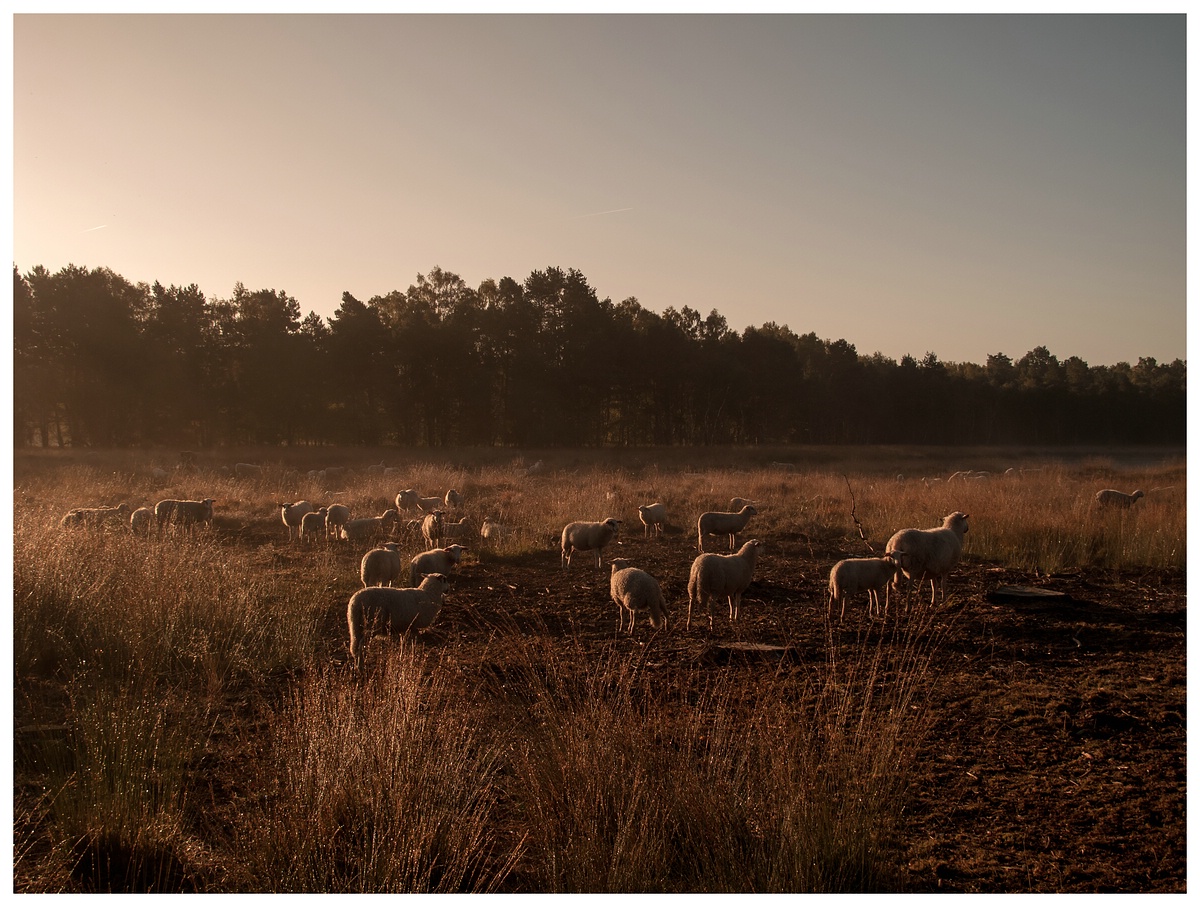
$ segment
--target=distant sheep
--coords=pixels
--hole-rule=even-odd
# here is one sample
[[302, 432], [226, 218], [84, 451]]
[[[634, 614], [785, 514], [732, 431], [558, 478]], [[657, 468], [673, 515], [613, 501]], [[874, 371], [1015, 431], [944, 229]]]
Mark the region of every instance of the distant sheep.
[[154, 510], [157, 525], [160, 529], [168, 523], [189, 527], [197, 523], [203, 523], [210, 526], [213, 518], [215, 499], [205, 499], [201, 501], [164, 499], [156, 504]]
[[300, 540], [308, 542], [314, 541], [319, 537], [324, 536], [326, 531], [326, 519], [328, 508], [322, 507], [305, 514], [302, 518], [299, 532]]
[[1128, 509], [1139, 499], [1145, 496], [1144, 492], [1136, 489], [1131, 495], [1114, 489], [1104, 489], [1097, 492], [1095, 496], [1097, 503], [1102, 507]]
[[509, 527], [505, 526], [489, 517], [485, 517], [481, 525], [480, 533], [480, 537], [491, 542], [495, 542], [507, 536], [510, 531]]
[[632, 634], [637, 610], [648, 611], [648, 617], [653, 629], [666, 628], [665, 600], [659, 584], [655, 578], [641, 569], [630, 567], [627, 559], [615, 559], [612, 563], [612, 571], [610, 581], [610, 594], [613, 601], [618, 607], [618, 633], [623, 629], [625, 613], [629, 615], [628, 633]]
[[423, 497], [413, 489], [407, 489], [398, 493], [395, 500], [397, 511], [403, 511], [414, 509], [427, 513], [439, 509], [443, 504], [443, 499], [439, 497]]
[[736, 542], [736, 535], [743, 530], [751, 517], [757, 515], [758, 511], [754, 505], [747, 503], [738, 512], [708, 512], [701, 514], [697, 521], [698, 543], [699, 551], [704, 552], [703, 543], [705, 535], [727, 535], [729, 542], [729, 550], [733, 552]]
[[394, 543], [386, 543], [380, 547], [370, 550], [363, 556], [360, 567], [360, 577], [364, 587], [373, 586], [390, 586], [401, 576], [402, 566], [398, 545]]
[[469, 517], [465, 517], [455, 522], [446, 522], [443, 516], [440, 531], [440, 539], [443, 541], [450, 539], [457, 540], [465, 540], [471, 533], [472, 525]]
[[466, 549], [459, 545], [455, 544], [442, 548], [437, 548], [417, 554], [410, 561], [410, 573], [409, 578], [411, 586], [417, 586], [422, 576], [434, 573], [449, 574], [454, 571]]
[[461, 494], [456, 489], [451, 489], [447, 491], [444, 499], [444, 503], [447, 509], [456, 509], [461, 507], [463, 499]]
[[596, 551], [596, 568], [602, 567], [602, 550], [617, 537], [623, 521], [610, 517], [600, 522], [577, 521], [567, 524], [562, 531], [561, 542], [561, 562], [564, 570], [569, 566], [572, 554], [577, 551]]
[[638, 506], [639, 517], [644, 526], [644, 537], [649, 537], [652, 530], [655, 537], [663, 531], [663, 526], [668, 520], [666, 504], [660, 503], [654, 503], [647, 505]]
[[[945, 578], [961, 558], [964, 537], [968, 529], [968, 514], [957, 511], [945, 517], [941, 527], [930, 529], [919, 529], [911, 528], [897, 531], [887, 543], [886, 554], [898, 562], [903, 575], [921, 587], [927, 578], [931, 583], [931, 604], [937, 600], [939, 589], [944, 602], [944, 584]], [[899, 573], [893, 578], [893, 585], [898, 587], [899, 579]]]
[[130, 526], [131, 532], [135, 535], [147, 535], [154, 518], [154, 514], [152, 509], [147, 507], [140, 507], [134, 510], [130, 516]]
[[729, 503], [729, 512], [737, 512], [747, 505], [751, 505], [758, 506], [753, 500], [734, 496]]
[[257, 478], [262, 476], [264, 471], [261, 465], [246, 463], [236, 463], [234, 467], [234, 475], [238, 478]]
[[360, 671], [365, 664], [365, 632], [367, 619], [379, 619], [387, 630], [404, 632], [413, 629], [426, 629], [433, 623], [441, 609], [443, 595], [448, 585], [447, 577], [435, 572], [425, 577], [419, 587], [404, 589], [380, 586], [366, 587], [355, 592], [349, 601], [347, 609], [350, 654], [353, 666]]
[[840, 619], [844, 618], [846, 600], [864, 592], [868, 593], [868, 613], [879, 612], [879, 593], [884, 593], [884, 605], [882, 613], [886, 614], [889, 584], [893, 581], [899, 569], [897, 561], [890, 557], [877, 558], [855, 558], [839, 560], [831, 569], [829, 577], [827, 614], [831, 612], [834, 603], [841, 603]]
[[398, 521], [398, 515], [395, 509], [388, 509], [378, 517], [358, 518], [349, 520], [341, 527], [341, 539], [356, 541], [370, 540], [385, 537]]
[[312, 512], [314, 508], [312, 504], [306, 500], [302, 500], [292, 503], [277, 503], [281, 513], [281, 520], [287, 529], [289, 542], [298, 537], [301, 522], [305, 514]]
[[342, 528], [350, 518], [350, 510], [348, 506], [341, 504], [333, 504], [328, 507], [325, 517], [325, 527], [326, 535], [335, 540], [340, 538]]
[[123, 523], [130, 518], [131, 510], [128, 504], [122, 503], [115, 507], [75, 508], [64, 515], [60, 522], [60, 527], [83, 526], [97, 528], [112, 523]]
[[690, 629], [690, 618], [693, 606], [702, 605], [707, 607], [711, 631], [713, 625], [712, 600], [715, 596], [728, 599], [731, 624], [736, 619], [742, 596], [752, 581], [757, 559], [763, 544], [755, 538], [743, 544], [736, 554], [724, 555], [709, 553], [699, 555], [693, 562], [690, 572], [688, 586], [688, 615], [685, 627]]
[[422, 521], [421, 527], [422, 535], [428, 545], [433, 546], [439, 545], [442, 537], [443, 521], [443, 510], [436, 509], [426, 514]]

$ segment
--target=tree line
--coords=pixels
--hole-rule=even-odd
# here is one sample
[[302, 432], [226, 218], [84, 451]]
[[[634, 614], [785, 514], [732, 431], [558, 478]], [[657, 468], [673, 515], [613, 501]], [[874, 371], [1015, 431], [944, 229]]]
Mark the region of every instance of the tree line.
[[406, 289], [362, 301], [345, 292], [333, 317], [302, 316], [298, 302], [283, 291], [235, 288], [229, 299], [207, 298], [197, 286], [132, 283], [109, 269], [69, 266], [53, 274], [39, 265], [23, 275], [14, 267], [14, 439], [17, 446], [184, 446], [301, 444], [530, 447], [814, 443], [977, 444], [1186, 443], [1186, 362], [1140, 358], [1136, 365], [1092, 366], [1075, 356], [1061, 361], [1041, 345], [1017, 360], [997, 352], [983, 364], [859, 354], [845, 339], [826, 340], [771, 322], [736, 333], [715, 309], [705, 317], [687, 305], [656, 314], [632, 297], [616, 303], [600, 298], [580, 271], [553, 267], [531, 273], [521, 284], [509, 276], [471, 288], [457, 275], [436, 267]]

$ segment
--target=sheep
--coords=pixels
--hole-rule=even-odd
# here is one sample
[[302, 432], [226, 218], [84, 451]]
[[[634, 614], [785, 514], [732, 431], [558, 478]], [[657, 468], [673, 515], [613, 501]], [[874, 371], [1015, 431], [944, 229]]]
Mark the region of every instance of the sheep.
[[[931, 604], [936, 601], [939, 589], [944, 602], [944, 579], [961, 558], [964, 537], [968, 529], [968, 514], [957, 511], [945, 517], [941, 527], [930, 529], [909, 528], [896, 532], [887, 543], [885, 554], [897, 561], [904, 576], [922, 586], [925, 578], [931, 581], [932, 594]], [[898, 587], [900, 574], [893, 576], [892, 585]]]
[[1114, 489], [1104, 489], [1097, 492], [1095, 496], [1097, 503], [1102, 507], [1108, 507], [1124, 509], [1128, 509], [1140, 498], [1146, 496], [1142, 490], [1135, 490], [1131, 495]]
[[759, 506], [753, 500], [736, 496], [731, 499], [728, 510], [731, 512], [737, 512], [747, 505]]
[[302, 500], [292, 503], [277, 502], [276, 506], [280, 508], [282, 522], [287, 529], [289, 542], [298, 537], [301, 521], [305, 514], [312, 512], [314, 508], [312, 504], [306, 500]]
[[644, 526], [644, 537], [649, 537], [652, 526], [655, 537], [663, 531], [663, 525], [667, 520], [667, 509], [664, 503], [654, 503], [647, 505], [638, 506], [639, 517]]
[[210, 526], [213, 518], [213, 507], [216, 499], [205, 499], [201, 501], [164, 499], [155, 505], [154, 512], [157, 524], [160, 529], [169, 521], [182, 526], [190, 526], [195, 523], [200, 522]]
[[130, 526], [131, 532], [135, 535], [147, 535], [154, 516], [153, 509], [146, 507], [140, 507], [134, 510], [130, 516]]
[[435, 509], [427, 514], [423, 519], [421, 526], [422, 535], [429, 546], [437, 546], [441, 539], [443, 524], [443, 511], [439, 509]]
[[851, 558], [838, 561], [831, 570], [829, 576], [827, 618], [835, 601], [841, 603], [840, 621], [844, 616], [846, 600], [865, 591], [868, 595], [868, 612], [879, 611], [879, 592], [884, 592], [884, 605], [882, 614], [886, 614], [888, 603], [888, 587], [899, 569], [899, 563], [891, 557], [886, 556], [882, 558]]
[[602, 551], [618, 534], [623, 521], [610, 517], [600, 522], [577, 521], [567, 524], [562, 531], [561, 542], [561, 561], [563, 569], [569, 567], [571, 556], [575, 551], [596, 551], [596, 568], [602, 567]]
[[458, 491], [452, 488], [447, 491], [444, 499], [444, 503], [447, 509], [452, 509], [461, 507], [462, 501], [462, 496]]
[[726, 597], [729, 603], [731, 624], [736, 619], [742, 595], [751, 583], [756, 563], [762, 544], [758, 539], [751, 539], [742, 545], [736, 554], [720, 555], [712, 553], [700, 554], [693, 562], [690, 572], [688, 586], [688, 615], [685, 628], [690, 628], [690, 616], [694, 605], [703, 604], [707, 606], [711, 631], [713, 626], [712, 599], [717, 596]]
[[350, 517], [350, 511], [348, 506], [341, 504], [333, 504], [328, 507], [325, 518], [325, 525], [326, 535], [336, 540], [340, 537], [340, 531]]
[[412, 509], [428, 513], [438, 509], [443, 505], [443, 499], [439, 497], [423, 497], [416, 491], [412, 489], [407, 489], [398, 493], [395, 499], [397, 511], [405, 511]]
[[381, 618], [386, 628], [403, 632], [412, 629], [426, 629], [434, 622], [441, 608], [443, 595], [448, 585], [448, 579], [438, 572], [425, 577], [419, 587], [407, 589], [377, 586], [360, 589], [351, 596], [347, 609], [350, 655], [354, 667], [361, 671], [365, 662], [365, 625], [368, 618]]
[[489, 517], [485, 517], [481, 525], [480, 534], [482, 539], [494, 542], [506, 537], [510, 532], [509, 527], [503, 525]]
[[362, 558], [360, 569], [360, 577], [364, 587], [373, 586], [390, 586], [400, 577], [402, 567], [398, 545], [394, 543], [386, 543], [380, 547], [370, 550]]
[[100, 527], [108, 523], [129, 518], [131, 510], [128, 504], [122, 503], [115, 507], [83, 508], [75, 508], [64, 515], [60, 522], [60, 527], [79, 526]]
[[437, 548], [416, 554], [410, 562], [410, 582], [411, 586], [417, 586], [421, 576], [433, 573], [449, 574], [454, 571], [466, 549], [462, 546], [455, 544], [442, 548]]
[[307, 513], [302, 517], [299, 532], [300, 539], [304, 541], [314, 540], [319, 535], [325, 535], [326, 517], [329, 508], [321, 507], [316, 510]]
[[385, 475], [385, 467], [382, 461], [378, 464], [368, 465], [365, 471], [367, 476], [372, 477], [379, 477]]
[[445, 522], [443, 518], [440, 528], [440, 540], [453, 539], [463, 540], [467, 537], [471, 529], [469, 517], [464, 517], [456, 522]]
[[757, 515], [758, 511], [754, 505], [747, 503], [738, 512], [708, 512], [701, 514], [697, 521], [698, 541], [698, 549], [703, 553], [703, 541], [705, 535], [714, 534], [727, 534], [729, 541], [729, 551], [734, 551], [736, 534], [744, 529], [750, 517]]
[[234, 465], [234, 475], [238, 478], [262, 477], [264, 468], [260, 465], [239, 462]]
[[614, 559], [611, 563], [610, 594], [613, 601], [618, 607], [618, 633], [623, 629], [624, 617], [627, 611], [630, 619], [628, 631], [632, 635], [637, 609], [648, 610], [648, 619], [655, 630], [666, 627], [665, 601], [659, 583], [651, 575], [640, 569], [630, 567], [627, 559]]
[[340, 538], [346, 540], [368, 540], [385, 536], [398, 521], [398, 515], [395, 509], [388, 509], [378, 517], [360, 518], [348, 520], [341, 528]]

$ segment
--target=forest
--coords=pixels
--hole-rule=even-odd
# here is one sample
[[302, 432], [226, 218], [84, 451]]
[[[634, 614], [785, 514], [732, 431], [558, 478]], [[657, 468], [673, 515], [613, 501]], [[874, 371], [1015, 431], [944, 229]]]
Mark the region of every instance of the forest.
[[109, 269], [69, 265], [53, 274], [40, 265], [23, 274], [14, 265], [14, 445], [92, 447], [296, 445], [605, 447], [736, 444], [1183, 444], [1186, 438], [1186, 362], [1140, 358], [1135, 365], [1092, 366], [1074, 355], [1062, 361], [1041, 345], [1016, 360], [996, 352], [984, 364], [943, 362], [932, 352], [895, 358], [861, 354], [846, 339], [826, 340], [771, 322], [738, 333], [715, 308], [706, 317], [688, 306], [655, 314], [631, 297], [616, 303], [600, 297], [580, 271], [549, 266], [524, 278], [486, 279], [474, 290], [459, 276], [437, 266], [406, 289], [363, 301], [346, 292], [332, 318], [301, 314], [299, 303], [282, 290], [234, 288], [230, 298], [209, 298], [196, 286], [133, 283]]

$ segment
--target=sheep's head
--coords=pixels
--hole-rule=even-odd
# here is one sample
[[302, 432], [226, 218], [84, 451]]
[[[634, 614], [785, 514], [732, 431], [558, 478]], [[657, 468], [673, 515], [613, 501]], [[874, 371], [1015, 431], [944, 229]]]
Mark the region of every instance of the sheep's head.
[[617, 559], [614, 559], [611, 563], [613, 574], [630, 566], [629, 561], [626, 559], [621, 558]]
[[623, 523], [623, 521], [609, 517], [602, 522], [606, 525], [610, 526], [615, 536], [619, 531], [620, 527]]
[[454, 544], [443, 549], [455, 564], [459, 561], [462, 555], [467, 549], [460, 545]]

